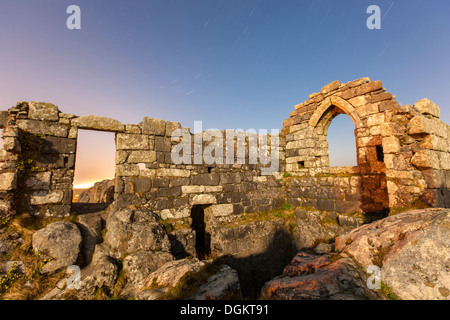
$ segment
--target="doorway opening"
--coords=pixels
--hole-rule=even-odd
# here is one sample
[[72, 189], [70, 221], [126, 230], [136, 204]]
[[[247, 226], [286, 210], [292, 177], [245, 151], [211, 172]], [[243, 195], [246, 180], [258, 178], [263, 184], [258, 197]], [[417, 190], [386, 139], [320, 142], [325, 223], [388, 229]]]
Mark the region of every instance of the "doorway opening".
[[76, 154], [72, 206], [86, 212], [99, 210], [108, 205], [114, 200], [115, 172], [115, 134], [110, 132], [106, 132], [78, 129], [77, 150]]
[[209, 205], [194, 205], [191, 210], [191, 220], [192, 218], [191, 228], [195, 231], [196, 237], [196, 244], [195, 242], [197, 256], [200, 260], [204, 260], [211, 252], [211, 243], [210, 234], [206, 231], [205, 212], [205, 208]]

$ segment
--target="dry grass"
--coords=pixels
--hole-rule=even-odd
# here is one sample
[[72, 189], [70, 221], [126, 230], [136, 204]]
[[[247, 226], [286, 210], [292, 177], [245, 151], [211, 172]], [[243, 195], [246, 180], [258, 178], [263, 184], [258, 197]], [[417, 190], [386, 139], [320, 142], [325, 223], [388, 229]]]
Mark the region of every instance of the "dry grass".
[[6, 261], [22, 261], [25, 266], [23, 273], [18, 273], [18, 276], [13, 279], [14, 281], [10, 282], [5, 290], [0, 291], [0, 300], [32, 300], [40, 297], [56, 285], [58, 281], [65, 277], [64, 271], [44, 275], [39, 272], [45, 263], [34, 251], [32, 247], [32, 237], [35, 231], [54, 221], [55, 219], [33, 217], [23, 214], [13, 218], [6, 224], [1, 227], [6, 228], [11, 233], [19, 233], [22, 243], [2, 259]]

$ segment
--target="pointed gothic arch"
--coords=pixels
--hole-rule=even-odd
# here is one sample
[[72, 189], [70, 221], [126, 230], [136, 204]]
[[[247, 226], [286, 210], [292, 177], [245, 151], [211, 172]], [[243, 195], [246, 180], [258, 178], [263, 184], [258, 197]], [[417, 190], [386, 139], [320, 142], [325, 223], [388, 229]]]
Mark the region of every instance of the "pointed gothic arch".
[[311, 117], [308, 124], [312, 127], [316, 127], [320, 121], [324, 116], [326, 114], [332, 109], [336, 107], [340, 109], [344, 113], [348, 115], [352, 120], [355, 125], [356, 129], [363, 127], [363, 124], [359, 116], [356, 111], [355, 107], [353, 107], [348, 101], [336, 96], [332, 96], [325, 99], [315, 111]]

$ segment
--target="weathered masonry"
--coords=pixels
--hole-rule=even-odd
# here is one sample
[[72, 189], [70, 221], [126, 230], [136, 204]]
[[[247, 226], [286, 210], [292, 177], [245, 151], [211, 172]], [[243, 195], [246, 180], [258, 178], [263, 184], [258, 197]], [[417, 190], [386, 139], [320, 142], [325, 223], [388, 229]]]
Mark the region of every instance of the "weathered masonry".
[[[88, 129], [115, 133], [116, 147], [115, 206], [122, 207], [133, 205], [144, 205], [164, 218], [182, 219], [190, 216], [194, 207], [202, 206], [210, 214], [219, 216], [277, 209], [284, 203], [340, 213], [387, 211], [391, 208], [406, 206], [416, 201], [421, 201], [432, 207], [450, 207], [450, 126], [440, 120], [440, 108], [426, 98], [413, 105], [399, 106], [394, 96], [385, 91], [381, 82], [364, 78], [343, 84], [338, 81], [329, 84], [297, 106], [286, 121], [280, 135], [278, 148], [268, 148], [270, 152], [279, 152], [279, 171], [269, 176], [261, 175], [261, 165], [249, 164], [247, 151], [245, 164], [209, 164], [175, 165], [171, 159], [171, 150], [178, 142], [171, 139], [172, 132], [181, 127], [179, 123], [148, 118], [137, 124], [123, 124], [116, 120], [91, 115], [77, 116], [64, 113], [50, 103], [21, 102], [7, 111], [0, 112], [0, 127], [3, 131], [4, 148], [0, 152], [0, 214], [7, 217], [21, 211], [36, 215], [65, 216], [70, 215], [78, 129]], [[332, 119], [340, 114], [346, 114], [354, 121], [357, 152], [357, 167], [329, 167], [327, 131]], [[192, 150], [200, 147], [192, 140]], [[223, 137], [232, 133], [224, 130]]]

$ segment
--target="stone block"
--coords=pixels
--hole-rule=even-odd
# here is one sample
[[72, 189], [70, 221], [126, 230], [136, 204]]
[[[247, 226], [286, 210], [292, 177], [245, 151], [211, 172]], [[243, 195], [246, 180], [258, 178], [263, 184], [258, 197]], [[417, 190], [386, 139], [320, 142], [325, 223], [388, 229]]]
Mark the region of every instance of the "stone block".
[[382, 82], [377, 80], [378, 81], [374, 81], [362, 84], [357, 90], [358, 95], [362, 95], [379, 90], [382, 90], [383, 88]]
[[33, 120], [17, 120], [17, 126], [22, 130], [29, 133], [39, 135], [47, 135], [59, 137], [68, 137], [69, 126], [63, 124], [50, 122], [51, 123], [41, 121]]
[[331, 199], [318, 199], [317, 202], [317, 209], [325, 211], [335, 211], [335, 201]]
[[46, 190], [50, 189], [51, 176], [51, 172], [47, 171], [49, 172], [41, 172], [33, 174], [25, 181], [25, 186], [27, 189], [34, 190]]
[[233, 204], [216, 204], [218, 205], [213, 205], [204, 210], [206, 214], [209, 214], [215, 217], [219, 217], [228, 216], [232, 214], [233, 214], [234, 206]]
[[153, 187], [157, 188], [168, 187], [170, 183], [170, 179], [166, 177], [159, 177], [153, 180]]
[[443, 138], [447, 139], [448, 135], [448, 129], [446, 124], [436, 118], [430, 118], [423, 116], [416, 116], [410, 120], [409, 125], [408, 123], [409, 134], [433, 134]]
[[440, 168], [443, 170], [450, 170], [450, 153], [446, 152], [439, 152]]
[[411, 162], [415, 167], [422, 168], [426, 168], [439, 169], [440, 167], [440, 163], [438, 155], [438, 153], [434, 151], [428, 150], [422, 150], [417, 152], [416, 152], [412, 158], [411, 157]]
[[391, 100], [393, 97], [391, 93], [385, 92], [383, 93], [376, 94], [371, 96], [371, 100], [369, 100], [373, 103], [379, 102], [387, 100]]
[[18, 138], [19, 136], [19, 127], [17, 126], [9, 126], [5, 128], [4, 128], [2, 132], [2, 134], [3, 138], [7, 137], [11, 137]]
[[20, 145], [18, 139], [14, 137], [4, 137], [3, 140], [3, 149], [7, 151], [17, 152], [15, 153], [17, 153], [21, 151]]
[[0, 111], [0, 128], [4, 128], [7, 124], [9, 115], [8, 111]]
[[67, 137], [72, 139], [76, 139], [78, 135], [78, 128], [74, 127], [70, 127], [68, 134], [68, 136]]
[[202, 185], [200, 186], [181, 186], [182, 195], [183, 194], [203, 193], [207, 193], [222, 192], [223, 190], [223, 186], [206, 186]]
[[122, 132], [125, 130], [125, 126], [121, 122], [117, 120], [99, 116], [89, 115], [81, 116], [77, 118], [72, 120], [72, 125], [82, 129], [87, 129], [103, 131], [114, 132]]
[[367, 101], [365, 97], [363, 96], [360, 96], [353, 98], [349, 100], [349, 102], [352, 106], [356, 108], [360, 107], [364, 107], [367, 103]]
[[169, 121], [167, 121], [166, 124], [166, 128], [165, 133], [167, 137], [171, 137], [171, 136], [174, 130], [181, 129], [181, 124], [177, 122]]
[[158, 168], [156, 173], [158, 177], [182, 177], [186, 178], [190, 176], [190, 170], [180, 169], [162, 168]]
[[141, 134], [141, 129], [139, 125], [131, 124], [126, 124], [125, 127], [125, 131], [126, 133]]
[[28, 113], [28, 117], [31, 119], [45, 121], [58, 121], [59, 119], [59, 114], [58, 107], [50, 103], [34, 102], [29, 102], [28, 104], [29, 108]]
[[237, 184], [241, 183], [241, 175], [238, 173], [227, 173], [223, 174], [220, 174], [220, 183], [223, 184]]
[[422, 173], [426, 182], [427, 186], [427, 188], [434, 189], [439, 189], [443, 187], [445, 187], [446, 176], [444, 171], [442, 170], [430, 169], [428, 170], [423, 170]]
[[123, 164], [128, 161], [127, 160], [130, 153], [129, 151], [119, 150], [117, 150], [115, 154], [115, 161], [116, 165], [119, 164]]
[[190, 177], [190, 181], [192, 185], [218, 185], [219, 183], [219, 174], [216, 174], [213, 173], [209, 174], [200, 174], [193, 176]]
[[17, 185], [17, 176], [15, 173], [9, 172], [5, 172], [7, 173], [1, 173], [0, 176], [0, 191], [8, 191], [16, 189]]
[[426, 135], [420, 144], [420, 148], [441, 151], [447, 151], [448, 149], [448, 144], [449, 144], [448, 140], [434, 135]]
[[64, 192], [61, 190], [55, 190], [53, 191], [37, 191], [31, 194], [30, 200], [30, 204], [33, 205], [57, 204], [62, 202], [64, 196]]
[[166, 132], [166, 123], [164, 120], [145, 117], [141, 123], [140, 124], [142, 128], [142, 132], [145, 134], [151, 134], [153, 135], [164, 136]]
[[1, 149], [0, 150], [0, 162], [5, 162], [10, 160], [10, 159], [14, 161], [17, 159], [17, 155], [15, 155], [5, 150]]
[[148, 150], [149, 148], [149, 140], [147, 135], [135, 134], [130, 134], [120, 133], [118, 134], [117, 135], [116, 142], [116, 146], [117, 150]]
[[400, 150], [400, 144], [398, 138], [393, 136], [389, 136], [387, 137], [383, 137], [382, 140], [383, 151], [385, 154], [394, 153], [398, 153]]
[[195, 195], [190, 198], [190, 203], [191, 205], [208, 204], [216, 204], [217, 202], [217, 200], [215, 196], [210, 194], [197, 194], [199, 195]]
[[326, 94], [332, 91], [339, 89], [341, 83], [337, 80], [333, 82], [324, 86], [321, 90], [320, 92], [323, 94]]
[[171, 142], [170, 138], [161, 136], [156, 136], [155, 139], [155, 149], [156, 151], [165, 152], [171, 152]]
[[297, 104], [295, 107], [295, 110], [298, 110], [304, 107], [304, 103], [299, 103], [301, 104]]
[[152, 179], [145, 177], [131, 177], [133, 178], [128, 178], [124, 181], [125, 187], [125, 192], [128, 193], [144, 193], [149, 192], [152, 187]]
[[353, 98], [357, 96], [363, 95], [376, 91], [383, 89], [383, 87], [381, 81], [374, 81], [372, 82], [364, 83], [359, 86], [354, 87], [347, 90], [343, 92], [341, 96], [342, 98], [347, 100]]
[[127, 177], [128, 176], [138, 176], [139, 174], [139, 166], [135, 164], [125, 164], [121, 165], [116, 165], [116, 175], [119, 176]]
[[430, 115], [434, 117], [440, 118], [440, 108], [434, 103], [428, 99], [425, 98], [417, 102], [414, 106], [417, 109], [423, 114], [428, 115]]
[[59, 113], [59, 118], [62, 119], [71, 119], [76, 118], [76, 115], [65, 113], [61, 113], [63, 112]]
[[70, 119], [64, 118], [60, 118], [59, 121], [60, 124], [69, 125], [70, 125]]
[[385, 119], [385, 115], [381, 113], [378, 113], [370, 115], [367, 118], [367, 125], [370, 127], [380, 125], [384, 123]]
[[292, 118], [287, 118], [289, 119], [285, 119], [283, 122], [283, 127], [286, 128], [290, 127], [294, 125], [294, 119]]
[[362, 78], [352, 81], [348, 83], [347, 84], [348, 87], [352, 88], [360, 86], [363, 84], [371, 82], [371, 81], [369, 77], [366, 77]]
[[44, 153], [67, 154], [74, 154], [76, 151], [76, 141], [77, 140], [73, 139], [58, 137], [46, 136], [42, 138], [42, 145], [41, 152]]
[[156, 151], [144, 150], [143, 151], [139, 150], [140, 151], [131, 151], [126, 161], [128, 163], [134, 163], [132, 164], [139, 163], [151, 163], [156, 161]]

